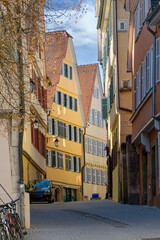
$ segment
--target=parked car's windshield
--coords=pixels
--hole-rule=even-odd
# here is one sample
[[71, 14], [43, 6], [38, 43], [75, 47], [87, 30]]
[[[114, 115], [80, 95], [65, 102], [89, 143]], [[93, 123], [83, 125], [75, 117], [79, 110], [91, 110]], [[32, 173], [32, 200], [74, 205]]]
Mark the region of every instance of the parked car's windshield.
[[48, 188], [50, 184], [50, 181], [48, 180], [31, 180], [30, 182], [29, 180], [28, 187], [29, 188], [36, 188], [34, 189], [41, 188]]

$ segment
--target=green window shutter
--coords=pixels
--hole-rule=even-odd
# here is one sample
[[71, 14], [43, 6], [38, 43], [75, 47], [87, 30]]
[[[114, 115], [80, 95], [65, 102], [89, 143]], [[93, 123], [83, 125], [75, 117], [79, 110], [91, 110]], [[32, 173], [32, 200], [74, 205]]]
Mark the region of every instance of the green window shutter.
[[101, 99], [102, 114], [102, 118], [103, 120], [107, 120], [108, 118], [108, 99], [109, 98], [105, 97]]

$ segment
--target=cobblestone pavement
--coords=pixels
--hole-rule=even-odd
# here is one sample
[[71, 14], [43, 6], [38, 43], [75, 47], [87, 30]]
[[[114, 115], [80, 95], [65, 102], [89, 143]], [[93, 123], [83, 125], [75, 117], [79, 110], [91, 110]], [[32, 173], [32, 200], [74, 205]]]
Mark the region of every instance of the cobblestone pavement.
[[95, 239], [108, 240], [160, 240], [160, 209], [154, 207], [142, 206], [134, 206], [119, 204], [109, 200], [95, 200], [95, 201], [60, 203], [46, 204], [48, 203], [34, 204], [31, 205], [31, 229], [27, 230], [27, 235], [25, 236], [25, 240], [91, 240]]

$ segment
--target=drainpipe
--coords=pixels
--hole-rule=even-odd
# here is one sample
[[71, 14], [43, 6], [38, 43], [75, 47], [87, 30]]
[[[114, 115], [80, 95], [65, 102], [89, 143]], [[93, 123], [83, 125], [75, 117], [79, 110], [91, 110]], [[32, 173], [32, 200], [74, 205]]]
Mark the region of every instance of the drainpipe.
[[86, 127], [84, 127], [83, 141], [83, 156], [84, 164], [81, 171], [82, 171], [82, 175], [81, 173], [82, 179], [82, 199], [83, 201], [84, 193], [84, 183], [83, 185], [84, 179], [84, 175], [85, 161], [85, 139], [86, 131]]
[[157, 120], [158, 124], [158, 150], [157, 148], [158, 156], [158, 172], [159, 188], [159, 193], [160, 191], [160, 121], [155, 115], [155, 68], [156, 60], [155, 62], [156, 52], [156, 35], [154, 31], [153, 32], [149, 25], [149, 21], [146, 21], [147, 30], [153, 35], [153, 63], [152, 80], [152, 86], [153, 84], [152, 89], [152, 116], [154, 120]]
[[115, 15], [116, 19], [115, 24], [116, 25], [115, 30], [116, 46], [116, 57], [117, 73], [117, 81], [118, 91], [117, 89], [118, 97], [118, 109], [129, 112], [131, 112], [132, 114], [132, 110], [130, 109], [121, 107], [120, 103], [120, 99], [119, 86], [119, 71], [118, 56], [118, 38], [117, 34], [118, 36], [117, 31], [118, 30], [117, 23], [117, 0], [115, 0]]
[[149, 25], [149, 23], [150, 22], [146, 21], [147, 30], [153, 35], [153, 64], [152, 79], [152, 116], [155, 120], [156, 119], [155, 114], [155, 53], [156, 47], [155, 49], [156, 45], [156, 36], [154, 30], [153, 32]]

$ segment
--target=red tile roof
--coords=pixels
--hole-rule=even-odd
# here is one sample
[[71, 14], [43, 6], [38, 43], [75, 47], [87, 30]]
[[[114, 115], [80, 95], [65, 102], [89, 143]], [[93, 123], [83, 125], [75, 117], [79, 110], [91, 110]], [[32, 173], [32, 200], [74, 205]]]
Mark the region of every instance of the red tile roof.
[[82, 93], [82, 102], [85, 118], [85, 119], [87, 123], [89, 119], [90, 107], [91, 109], [91, 104], [93, 93], [95, 81], [96, 73], [98, 68], [98, 64], [97, 63], [93, 64], [83, 65], [77, 66], [77, 70], [79, 78], [80, 85]]
[[52, 84], [47, 90], [47, 104], [48, 109], [51, 109], [57, 84], [59, 83], [61, 71], [63, 60], [65, 58], [67, 49], [68, 42], [68, 38], [72, 38], [71, 37], [66, 31], [56, 31], [54, 32], [46, 33], [46, 42], [45, 46], [46, 60], [46, 72]]

